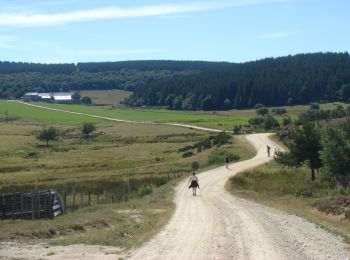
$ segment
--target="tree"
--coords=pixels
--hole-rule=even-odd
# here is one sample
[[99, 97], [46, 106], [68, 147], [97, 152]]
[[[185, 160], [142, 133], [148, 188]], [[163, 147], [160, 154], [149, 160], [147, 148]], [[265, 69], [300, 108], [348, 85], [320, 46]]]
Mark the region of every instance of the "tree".
[[81, 131], [83, 136], [87, 138], [89, 137], [91, 133], [92, 133], [96, 130], [96, 126], [92, 123], [84, 123], [82, 127], [82, 130]]
[[232, 103], [227, 97], [224, 101], [224, 109], [226, 109], [227, 110], [232, 108]]
[[259, 115], [264, 115], [268, 113], [269, 112], [268, 108], [264, 107], [259, 107], [261, 108], [256, 109], [256, 113]]
[[276, 128], [280, 126], [278, 121], [273, 117], [270, 115], [268, 115], [264, 117], [264, 128], [265, 130], [269, 130], [273, 128]]
[[81, 99], [81, 103], [84, 104], [92, 104], [92, 101], [90, 97], [86, 96], [82, 98]]
[[315, 170], [320, 168], [322, 166], [322, 162], [320, 158], [321, 144], [321, 130], [312, 123], [306, 123], [292, 132], [289, 137], [290, 141], [288, 145], [290, 152], [278, 152], [276, 155], [276, 161], [279, 163], [287, 166], [298, 167], [306, 163], [311, 171], [311, 180], [315, 181]]
[[263, 104], [259, 103], [257, 103], [254, 107], [254, 109], [257, 109], [265, 107]]
[[46, 141], [46, 145], [48, 148], [49, 141], [52, 141], [57, 139], [58, 135], [58, 131], [57, 129], [53, 127], [48, 127], [50, 128], [44, 128], [39, 134], [37, 138], [42, 141]]
[[350, 102], [350, 84], [345, 84], [341, 87], [340, 91], [342, 99], [345, 102]]
[[344, 186], [346, 186], [350, 179], [350, 119], [342, 126], [329, 126], [324, 130], [321, 141], [322, 145], [321, 158], [325, 168], [330, 177], [334, 178], [340, 183]]
[[287, 113], [286, 109], [282, 108], [273, 108], [272, 111], [274, 113], [281, 116], [282, 115]]
[[76, 92], [72, 95], [72, 99], [74, 103], [80, 103], [81, 95], [77, 92]]
[[320, 107], [319, 103], [313, 102], [314, 103], [310, 103], [310, 109], [317, 110], [321, 109], [320, 108]]
[[291, 117], [287, 116], [289, 117], [284, 117], [282, 121], [284, 127], [285, 126], [286, 126], [292, 123], [292, 121]]
[[338, 105], [333, 111], [332, 109], [331, 116], [333, 118], [341, 118], [346, 116], [346, 111], [345, 111], [343, 106], [342, 105]]
[[191, 165], [192, 172], [193, 171], [195, 171], [199, 169], [199, 163], [197, 161], [193, 161]]

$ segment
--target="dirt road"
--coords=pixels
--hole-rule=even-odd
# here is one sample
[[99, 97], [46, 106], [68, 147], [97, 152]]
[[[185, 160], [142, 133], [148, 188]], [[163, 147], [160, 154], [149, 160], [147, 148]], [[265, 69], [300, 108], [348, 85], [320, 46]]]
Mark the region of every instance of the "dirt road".
[[268, 138], [268, 134], [257, 134], [246, 137], [257, 148], [258, 152], [256, 156], [249, 160], [230, 165], [230, 171], [223, 167], [207, 171], [199, 175], [200, 189], [198, 197], [193, 197], [188, 189], [186, 181], [179, 184], [176, 191], [176, 211], [167, 226], [152, 240], [129, 256], [133, 259], [270, 259], [347, 259], [350, 255], [346, 245], [341, 239], [321, 229], [299, 217], [284, 214], [262, 206], [235, 197], [225, 192], [224, 185], [228, 178], [243, 170], [257, 166], [269, 161], [266, 151], [266, 144], [273, 148], [278, 146]]
[[[273, 149], [279, 147], [268, 138], [268, 134], [254, 134], [246, 137], [255, 146], [258, 152], [254, 158], [230, 165], [228, 169], [221, 167], [201, 173], [199, 177], [201, 189], [197, 197], [193, 197], [187, 186], [187, 179], [177, 186], [175, 199], [176, 209], [170, 221], [162, 231], [150, 241], [140, 248], [126, 255], [115, 254], [119, 249], [111, 247], [77, 245], [61, 247], [46, 247], [42, 245], [29, 246], [7, 243], [0, 244], [0, 259], [117, 259], [122, 256], [131, 259], [254, 259], [334, 259], [341, 260], [350, 259], [349, 246], [342, 242], [341, 238], [333, 235], [301, 218], [293, 215], [288, 215], [280, 212], [233, 196], [225, 191], [224, 185], [228, 178], [244, 170], [258, 166], [269, 161], [266, 150], [267, 143]], [[198, 129], [209, 131], [219, 131], [217, 130], [198, 127]], [[110, 118], [104, 119], [114, 121], [124, 121]], [[195, 128], [195, 127], [183, 125], [178, 126]], [[67, 113], [80, 114], [74, 112]]]

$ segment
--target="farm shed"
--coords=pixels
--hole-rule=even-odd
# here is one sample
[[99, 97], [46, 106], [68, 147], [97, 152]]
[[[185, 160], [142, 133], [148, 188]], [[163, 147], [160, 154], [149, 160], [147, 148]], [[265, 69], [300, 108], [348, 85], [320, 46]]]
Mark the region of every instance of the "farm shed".
[[46, 93], [31, 92], [24, 94], [24, 96], [22, 98], [23, 101], [28, 102], [42, 101], [60, 103], [72, 103], [73, 99], [72, 98], [73, 93], [69, 92], [64, 92]]
[[64, 211], [61, 200], [56, 190], [52, 189], [47, 190], [40, 190], [38, 191], [24, 192], [4, 193], [0, 194], [0, 219], [30, 219], [51, 218], [55, 217], [63, 213]]

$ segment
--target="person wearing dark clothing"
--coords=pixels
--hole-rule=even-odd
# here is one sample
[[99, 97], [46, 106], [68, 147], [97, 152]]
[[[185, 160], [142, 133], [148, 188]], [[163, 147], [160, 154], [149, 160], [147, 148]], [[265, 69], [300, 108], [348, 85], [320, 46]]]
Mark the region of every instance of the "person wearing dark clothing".
[[189, 180], [187, 185], [190, 184], [189, 188], [192, 188], [193, 196], [196, 196], [196, 189], [199, 188], [199, 182], [197, 176], [196, 177], [195, 172], [193, 172], [193, 173]]
[[267, 152], [269, 158], [270, 156], [270, 152], [271, 148], [268, 144], [267, 147]]
[[227, 155], [225, 155], [225, 164], [227, 169], [228, 169], [228, 165], [230, 161], [229, 156]]

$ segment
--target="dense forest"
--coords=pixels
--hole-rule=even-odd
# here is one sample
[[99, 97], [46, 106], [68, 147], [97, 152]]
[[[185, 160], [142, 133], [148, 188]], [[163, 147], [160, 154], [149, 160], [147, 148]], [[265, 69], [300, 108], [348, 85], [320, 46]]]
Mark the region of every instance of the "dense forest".
[[25, 92], [34, 91], [42, 92], [103, 89], [123, 89], [133, 91], [133, 94], [124, 102], [129, 106], [165, 106], [170, 109], [183, 110], [222, 110], [234, 108], [245, 108], [254, 107], [258, 102], [268, 106], [275, 106], [301, 104], [313, 102], [334, 101], [350, 101], [350, 57], [348, 53], [315, 53], [313, 54], [302, 54], [277, 58], [270, 58], [244, 63], [238, 63], [193, 61], [137, 61], [105, 62], [69, 64], [42, 64], [14, 62], [0, 62], [0, 98], [20, 98]]
[[191, 61], [158, 61], [134, 61], [112, 62], [87, 63], [69, 64], [45, 64], [14, 62], [0, 62], [0, 98], [20, 98], [24, 93], [32, 91], [43, 92], [80, 90], [103, 89], [118, 89], [133, 90], [145, 85], [147, 81], [155, 81], [169, 79], [175, 75], [179, 76], [191, 74], [206, 70], [225, 67], [230, 63]]
[[348, 53], [316, 53], [314, 54], [304, 54], [275, 58], [268, 58], [256, 61], [238, 64], [232, 64], [223, 68], [188, 75], [176, 76], [170, 79], [159, 81], [149, 80], [147, 84], [134, 90], [134, 94], [127, 99], [125, 103], [130, 106], [166, 106], [170, 109], [183, 110], [221, 110], [235, 108], [245, 108], [254, 107], [258, 102], [268, 106], [275, 106], [301, 104], [326, 101], [350, 101], [350, 75], [350, 57]]

